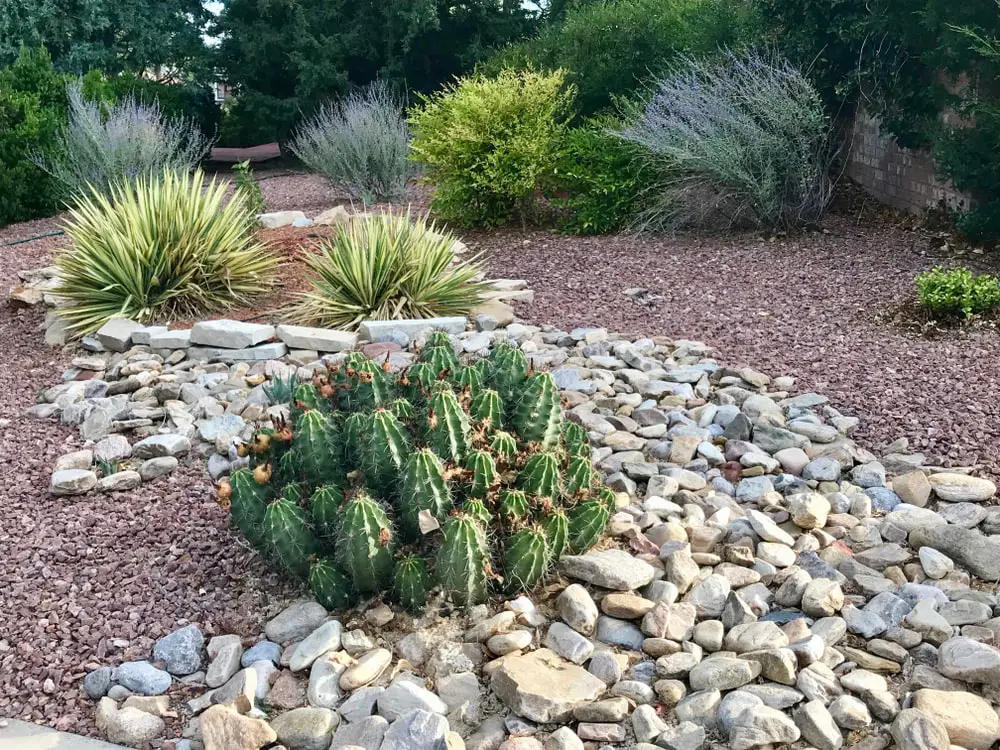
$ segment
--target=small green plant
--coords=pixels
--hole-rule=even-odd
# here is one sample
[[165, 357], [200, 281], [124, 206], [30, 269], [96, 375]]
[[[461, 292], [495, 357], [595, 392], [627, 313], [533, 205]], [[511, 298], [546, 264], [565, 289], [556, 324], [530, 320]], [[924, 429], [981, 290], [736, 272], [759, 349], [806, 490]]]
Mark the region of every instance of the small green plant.
[[377, 82], [364, 89], [353, 93], [341, 100], [323, 106], [316, 114], [301, 125], [288, 146], [308, 167], [322, 174], [335, 184], [347, 189], [351, 196], [362, 201], [366, 205], [402, 196], [412, 170], [408, 157], [409, 134], [403, 112], [403, 102], [386, 83]]
[[230, 504], [234, 525], [266, 556], [309, 582], [319, 602], [332, 609], [349, 605], [359, 595], [388, 594], [405, 607], [420, 608], [425, 602], [435, 584], [461, 605], [483, 603], [492, 592], [511, 594], [532, 589], [567, 550], [578, 554], [592, 546], [603, 533], [616, 499], [613, 491], [601, 485], [591, 461], [586, 430], [563, 420], [558, 389], [549, 373], [532, 372], [524, 352], [506, 345], [497, 346], [489, 357], [464, 367], [457, 358], [447, 333], [431, 333], [417, 363], [396, 377], [355, 351], [327, 378], [297, 386], [290, 424], [256, 432], [253, 442], [239, 449], [250, 458], [251, 468], [238, 470], [219, 489], [220, 501]]
[[178, 174], [168, 169], [157, 177], [143, 177], [111, 186], [110, 197], [94, 188], [70, 211], [65, 230], [72, 244], [56, 257], [60, 284], [54, 292], [66, 302], [58, 311], [75, 335], [94, 331], [111, 317], [125, 317], [142, 322], [190, 318], [248, 303], [272, 285], [278, 261], [259, 239], [239, 193], [225, 202], [226, 184], [213, 180], [206, 185], [202, 172]]
[[295, 389], [298, 383], [298, 378], [295, 373], [291, 373], [286, 377], [279, 376], [274, 378], [268, 383], [263, 385], [263, 389], [271, 404], [276, 405], [291, 403]]
[[103, 477], [108, 477], [119, 472], [120, 470], [118, 461], [114, 460], [110, 460], [102, 458], [96, 459], [96, 464]]
[[963, 267], [947, 269], [937, 267], [916, 276], [915, 281], [920, 302], [935, 318], [944, 318], [960, 316], [968, 317], [993, 311], [1000, 305], [1000, 280], [993, 276], [985, 274], [975, 275], [968, 269]]
[[260, 184], [255, 179], [249, 159], [233, 165], [233, 170], [235, 174], [235, 191], [242, 196], [243, 203], [247, 211], [256, 223], [259, 215], [266, 212], [267, 209]]
[[423, 99], [422, 105], [410, 116], [413, 130], [412, 157], [427, 167], [429, 181], [436, 187], [431, 207], [448, 221], [464, 226], [493, 226], [505, 223], [518, 214], [523, 219], [531, 214], [538, 189], [551, 175], [560, 138], [566, 125], [574, 95], [573, 88], [565, 85], [563, 72], [541, 73], [532, 71], [520, 72], [505, 70], [493, 79], [478, 75], [461, 79], [438, 93]]
[[339, 225], [335, 234], [304, 258], [311, 275], [312, 290], [303, 294], [291, 315], [296, 322], [352, 330], [366, 319], [422, 318], [465, 314], [482, 301], [487, 285], [475, 280], [482, 270], [476, 259], [454, 263], [455, 236], [439, 232], [422, 217], [412, 220], [410, 216], [382, 213], [355, 218]]
[[550, 190], [554, 204], [566, 210], [560, 225], [563, 232], [575, 234], [602, 234], [624, 228], [633, 221], [638, 211], [641, 194], [650, 181], [650, 169], [643, 158], [642, 149], [611, 134], [609, 130], [622, 125], [612, 117], [599, 117], [567, 132], [558, 152]]

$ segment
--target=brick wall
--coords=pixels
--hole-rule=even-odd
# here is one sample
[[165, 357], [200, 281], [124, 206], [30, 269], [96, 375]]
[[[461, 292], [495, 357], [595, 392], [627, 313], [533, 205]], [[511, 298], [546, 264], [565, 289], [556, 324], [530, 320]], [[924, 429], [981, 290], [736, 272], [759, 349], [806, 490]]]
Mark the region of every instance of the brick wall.
[[862, 107], [858, 107], [850, 130], [846, 174], [860, 184], [877, 199], [891, 206], [917, 214], [943, 201], [952, 208], [958, 209], [969, 206], [970, 198], [950, 185], [936, 178], [933, 161], [927, 152], [900, 148], [890, 136], [881, 133], [877, 119], [869, 115]]

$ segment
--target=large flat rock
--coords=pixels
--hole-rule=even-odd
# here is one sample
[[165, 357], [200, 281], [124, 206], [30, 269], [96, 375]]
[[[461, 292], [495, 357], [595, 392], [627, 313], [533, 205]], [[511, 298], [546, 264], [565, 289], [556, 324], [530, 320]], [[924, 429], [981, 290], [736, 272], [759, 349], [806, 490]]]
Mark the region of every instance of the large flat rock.
[[331, 329], [286, 325], [282, 324], [276, 327], [276, 334], [287, 346], [293, 349], [312, 350], [323, 352], [332, 352], [349, 351], [356, 346], [358, 339], [358, 334], [353, 332]]
[[192, 327], [190, 339], [191, 344], [202, 346], [230, 349], [245, 349], [268, 340], [275, 335], [274, 326], [223, 319], [198, 322]]
[[928, 526], [915, 529], [909, 534], [909, 543], [915, 550], [926, 546], [942, 552], [956, 562], [966, 567], [977, 577], [991, 581], [1000, 581], [1000, 543], [994, 538], [985, 536], [977, 531], [949, 524]]
[[0, 746], [5, 750], [120, 750], [123, 746], [73, 734], [59, 732], [50, 728], [24, 722], [14, 719], [9, 719], [5, 727], [0, 728]]
[[574, 708], [596, 700], [607, 688], [604, 682], [584, 669], [565, 660], [549, 649], [542, 648], [524, 655], [508, 658], [492, 677], [492, 688], [499, 698], [513, 711], [524, 718], [541, 723], [550, 723], [570, 720]]
[[652, 566], [622, 550], [616, 549], [609, 549], [577, 556], [567, 556], [560, 561], [560, 567], [563, 573], [570, 577], [604, 588], [624, 591], [637, 589], [650, 583], [656, 575], [656, 571]]
[[272, 342], [241, 349], [233, 349], [216, 347], [192, 346], [188, 351], [188, 356], [193, 359], [223, 362], [223, 363], [264, 361], [282, 358], [288, 351], [288, 346], [283, 342]]
[[467, 322], [466, 317], [441, 317], [437, 318], [415, 319], [383, 321], [369, 320], [362, 322], [359, 329], [360, 338], [374, 342], [395, 341], [397, 334], [401, 333], [411, 339], [422, 333], [437, 330], [442, 330], [452, 334], [458, 334], [465, 330]]

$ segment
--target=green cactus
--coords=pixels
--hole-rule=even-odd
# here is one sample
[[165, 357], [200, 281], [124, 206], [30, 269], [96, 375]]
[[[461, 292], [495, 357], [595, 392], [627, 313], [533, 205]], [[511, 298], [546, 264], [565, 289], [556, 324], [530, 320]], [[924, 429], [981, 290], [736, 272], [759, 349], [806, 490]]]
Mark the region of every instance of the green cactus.
[[263, 540], [263, 527], [268, 498], [271, 491], [270, 486], [257, 483], [253, 477], [253, 472], [248, 469], [241, 469], [232, 473], [229, 479], [232, 517], [235, 524], [253, 546], [261, 548]]
[[309, 571], [311, 556], [316, 552], [316, 540], [310, 527], [309, 518], [303, 510], [291, 500], [281, 499], [271, 503], [267, 508], [263, 522], [263, 535], [265, 544], [269, 547], [278, 561], [288, 570], [304, 577]]
[[341, 512], [341, 506], [344, 500], [343, 491], [336, 485], [326, 485], [313, 492], [310, 502], [314, 528], [318, 537], [323, 540], [330, 541], [334, 540], [337, 534]]
[[230, 501], [234, 525], [265, 555], [308, 581], [318, 600], [329, 608], [345, 607], [357, 597], [386, 594], [407, 608], [421, 608], [435, 586], [459, 604], [478, 603], [492, 595], [530, 589], [564, 553], [584, 551], [598, 540], [615, 508], [615, 493], [602, 485], [592, 464], [587, 431], [562, 419], [557, 388], [548, 373], [531, 372], [524, 352], [511, 345], [498, 345], [490, 356], [463, 367], [445, 333], [431, 334], [418, 362], [399, 375], [353, 351], [328, 376], [296, 386], [289, 420], [259, 431], [241, 453], [249, 456], [252, 469], [235, 471], [219, 497]]
[[355, 597], [348, 577], [329, 559], [320, 559], [312, 565], [308, 578], [308, 583], [318, 602], [329, 610], [340, 609], [352, 605]]
[[425, 561], [414, 553], [403, 557], [397, 561], [393, 577], [393, 586], [392, 591], [393, 599], [406, 609], [416, 610], [425, 605], [427, 600], [428, 582], [428, 576]]
[[559, 492], [560, 475], [558, 458], [552, 453], [543, 452], [535, 454], [528, 458], [520, 475], [520, 487], [528, 494], [552, 498], [558, 496]]
[[436, 571], [441, 586], [461, 605], [471, 605], [484, 602], [488, 597], [490, 558], [485, 533], [480, 523], [469, 515], [459, 514], [450, 518], [444, 528], [444, 536], [437, 556]]
[[430, 401], [427, 425], [427, 444], [445, 460], [460, 463], [468, 449], [470, 429], [469, 418], [467, 414], [462, 408], [452, 389], [444, 384], [438, 384]]
[[467, 455], [465, 467], [472, 475], [471, 482], [467, 492], [470, 497], [479, 498], [484, 498], [493, 488], [499, 484], [499, 476], [495, 460], [489, 451], [483, 450], [476, 450]]
[[527, 441], [540, 443], [543, 449], [552, 449], [558, 445], [562, 432], [562, 413], [558, 389], [551, 375], [545, 372], [534, 372], [527, 380], [524, 394], [517, 405], [513, 419], [523, 439]]
[[400, 515], [405, 536], [410, 539], [416, 539], [420, 537], [419, 515], [421, 511], [429, 511], [439, 522], [443, 521], [453, 505], [450, 487], [444, 476], [444, 467], [435, 453], [429, 449], [424, 448], [411, 454], [403, 471], [399, 501]]
[[529, 591], [539, 583], [548, 569], [551, 558], [545, 533], [541, 528], [532, 528], [519, 530], [510, 538], [505, 559], [504, 569], [507, 592], [512, 594], [521, 591]]
[[366, 493], [359, 493], [344, 503], [336, 543], [340, 565], [347, 573], [355, 589], [364, 594], [374, 593], [384, 589], [391, 579], [393, 564], [393, 537], [386, 512]]
[[580, 553], [591, 547], [600, 537], [607, 525], [611, 515], [605, 504], [598, 500], [588, 500], [574, 508], [569, 517], [568, 545], [574, 553]]

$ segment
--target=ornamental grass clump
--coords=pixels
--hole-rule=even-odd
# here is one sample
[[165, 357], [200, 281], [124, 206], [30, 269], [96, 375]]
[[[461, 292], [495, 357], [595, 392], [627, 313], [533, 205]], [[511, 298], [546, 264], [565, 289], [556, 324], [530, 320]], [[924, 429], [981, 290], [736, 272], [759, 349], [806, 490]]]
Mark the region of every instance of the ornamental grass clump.
[[58, 142], [51, 155], [37, 158], [37, 163], [56, 180], [66, 198], [74, 200], [87, 195], [93, 190], [111, 196], [114, 184], [143, 177], [156, 177], [166, 169], [185, 174], [194, 169], [210, 150], [212, 142], [201, 133], [193, 122], [180, 117], [168, 117], [162, 114], [158, 102], [142, 103], [130, 94], [113, 104], [107, 105], [86, 99], [78, 82], [67, 85], [69, 108], [69, 121], [58, 137]]
[[381, 213], [357, 217], [339, 225], [334, 235], [305, 257], [312, 289], [302, 294], [290, 317], [297, 323], [352, 330], [366, 319], [382, 320], [465, 315], [483, 300], [488, 284], [477, 281], [483, 270], [476, 258], [455, 262], [453, 248], [457, 240], [453, 235], [440, 232], [424, 218]]
[[250, 457], [250, 468], [238, 470], [218, 489], [221, 502], [230, 506], [233, 523], [262, 554], [294, 574], [306, 578], [320, 603], [332, 609], [350, 605], [357, 597], [386, 593], [406, 608], [421, 608], [436, 585], [462, 606], [481, 603], [492, 594], [532, 590], [565, 552], [584, 552], [602, 536], [616, 498], [592, 466], [586, 430], [563, 419], [558, 389], [549, 373], [531, 371], [523, 351], [507, 345], [498, 346], [489, 357], [463, 367], [446, 333], [430, 335], [418, 361], [398, 376], [355, 351], [328, 375], [297, 386], [289, 423], [258, 431], [238, 452]]
[[352, 93], [343, 99], [323, 106], [319, 111], [300, 126], [288, 146], [306, 166], [325, 176], [333, 183], [347, 190], [353, 198], [359, 199], [366, 205], [396, 198], [402, 195], [413, 168], [408, 159], [409, 133], [403, 113], [403, 102], [386, 83], [377, 82], [364, 89]]
[[247, 211], [240, 193], [225, 201], [226, 184], [212, 180], [206, 185], [202, 172], [180, 174], [168, 169], [156, 177], [142, 177], [113, 185], [108, 196], [94, 187], [70, 211], [65, 231], [72, 244], [55, 258], [61, 284], [53, 291], [65, 302], [57, 311], [67, 323], [69, 332], [80, 335], [96, 330], [111, 317], [125, 317], [141, 322], [160, 322], [194, 317], [252, 303], [254, 297], [273, 286], [278, 260], [257, 237], [255, 218]]
[[729, 52], [720, 63], [684, 58], [673, 74], [658, 82], [647, 105], [631, 123], [616, 134], [646, 149], [649, 166], [665, 175], [646, 195], [652, 204], [638, 222], [638, 227], [656, 231], [689, 228], [730, 228], [737, 225], [764, 228], [791, 228], [815, 222], [823, 213], [831, 197], [831, 126], [818, 93], [802, 73], [785, 60], [760, 52], [740, 54]]

